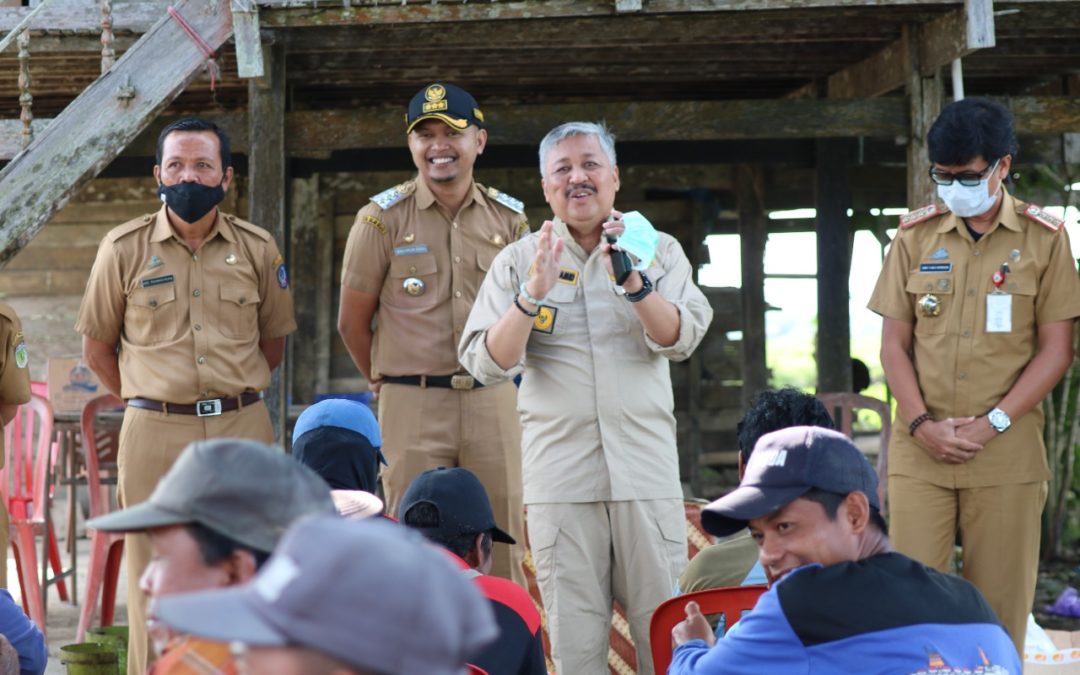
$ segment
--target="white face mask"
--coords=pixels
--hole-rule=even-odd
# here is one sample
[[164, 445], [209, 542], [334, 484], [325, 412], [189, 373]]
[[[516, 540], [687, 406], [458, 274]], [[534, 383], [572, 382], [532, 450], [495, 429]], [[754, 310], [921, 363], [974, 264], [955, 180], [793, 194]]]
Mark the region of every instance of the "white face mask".
[[977, 186], [963, 186], [955, 179], [951, 185], [938, 185], [937, 190], [940, 197], [953, 213], [963, 218], [979, 216], [990, 210], [994, 205], [1001, 186], [991, 194], [988, 190], [989, 182], [993, 178], [997, 165], [996, 161], [993, 167]]

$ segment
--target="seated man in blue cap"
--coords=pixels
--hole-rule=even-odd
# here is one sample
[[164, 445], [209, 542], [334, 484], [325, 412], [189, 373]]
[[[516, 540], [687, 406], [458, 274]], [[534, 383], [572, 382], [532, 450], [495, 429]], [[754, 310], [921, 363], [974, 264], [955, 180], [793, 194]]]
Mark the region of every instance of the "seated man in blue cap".
[[379, 466], [388, 464], [381, 451], [382, 442], [378, 423], [374, 415], [366, 405], [346, 399], [325, 399], [306, 408], [297, 419], [292, 434], [292, 456], [322, 477], [331, 489], [335, 505], [344, 517], [357, 520], [381, 514], [384, 503], [375, 494], [378, 481]]
[[486, 492], [476, 475], [464, 468], [440, 468], [424, 471], [409, 485], [402, 497], [399, 516], [405, 525], [418, 530], [428, 539], [446, 549], [463, 572], [471, 578], [490, 602], [500, 629], [500, 638], [475, 658], [472, 663], [493, 675], [548, 675], [540, 632], [542, 619], [525, 589], [507, 579], [491, 576], [493, 541], [514, 545], [516, 540], [498, 527]]
[[673, 675], [745, 673], [756, 675], [808, 672], [823, 675], [968, 672], [1001, 675], [1020, 675], [1020, 660], [1010, 638], [978, 590], [967, 581], [938, 572], [892, 550], [877, 499], [877, 474], [859, 450], [841, 433], [816, 427], [793, 427], [764, 435], [755, 446], [739, 488], [705, 508], [701, 519], [706, 531], [722, 537], [748, 525], [771, 588], [725, 638], [717, 642], [695, 602], [687, 602], [687, 618], [671, 632], [676, 646], [669, 673]]

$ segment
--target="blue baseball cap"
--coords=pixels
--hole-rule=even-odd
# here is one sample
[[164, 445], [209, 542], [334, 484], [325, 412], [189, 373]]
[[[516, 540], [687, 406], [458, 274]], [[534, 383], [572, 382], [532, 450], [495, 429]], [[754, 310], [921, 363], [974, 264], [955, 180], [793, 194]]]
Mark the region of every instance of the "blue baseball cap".
[[294, 444], [304, 433], [322, 427], [336, 427], [355, 432], [365, 437], [373, 448], [382, 448], [381, 436], [377, 420], [368, 407], [360, 403], [344, 399], [326, 399], [310, 406], [301, 413], [294, 426], [292, 439]]
[[780, 430], [762, 436], [757, 443], [747, 465], [744, 476], [738, 488], [707, 506], [702, 512], [702, 524], [706, 531], [717, 536], [727, 536], [745, 528], [750, 520], [762, 517], [779, 510], [813, 489], [844, 495], [857, 491], [865, 494], [871, 506], [880, 511], [877, 474], [861, 451], [842, 433], [820, 427], [798, 426]]

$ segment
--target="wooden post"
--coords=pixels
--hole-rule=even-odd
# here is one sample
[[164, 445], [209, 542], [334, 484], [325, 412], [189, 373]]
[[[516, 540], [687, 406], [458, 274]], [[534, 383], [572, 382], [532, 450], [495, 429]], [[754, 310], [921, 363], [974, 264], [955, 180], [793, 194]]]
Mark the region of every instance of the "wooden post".
[[930, 75], [924, 77], [920, 72], [918, 38], [919, 28], [912, 23], [904, 26], [904, 34], [908, 44], [908, 75], [907, 90], [910, 112], [910, 126], [907, 149], [908, 207], [914, 209], [933, 202], [936, 197], [936, 190], [928, 174], [930, 163], [926, 142], [927, 132], [942, 108], [943, 86], [939, 68]]
[[33, 119], [32, 106], [33, 97], [31, 92], [32, 80], [30, 69], [30, 53], [29, 49], [30, 33], [28, 29], [20, 33], [18, 39], [18, 57], [19, 67], [18, 84], [20, 92], [19, 98], [21, 110], [20, 118], [22, 125], [22, 148], [26, 147], [33, 141], [33, 132], [32, 123]]
[[[691, 495], [696, 496], [702, 494], [700, 459], [702, 452], [702, 422], [701, 395], [703, 372], [701, 349], [695, 349], [690, 358], [687, 371], [687, 412], [690, 423], [687, 447], [679, 448], [681, 476], [689, 481]], [[708, 190], [691, 190], [689, 195], [691, 202], [691, 216], [690, 239], [686, 250], [692, 269], [694, 283], [698, 283], [699, 270], [704, 261], [704, 243], [709, 221], [715, 217], [716, 207], [715, 200]]]
[[851, 194], [848, 179], [848, 160], [851, 145], [842, 139], [819, 139], [816, 143], [816, 187], [815, 196], [817, 215], [816, 239], [817, 243], [817, 300], [818, 330], [816, 348], [818, 392], [849, 392], [852, 387], [851, 376], [849, 294], [850, 255], [850, 228], [848, 210], [851, 204]]
[[738, 213], [741, 256], [741, 293], [743, 376], [742, 399], [744, 409], [748, 408], [754, 395], [768, 386], [765, 337], [764, 254], [767, 237], [767, 221], [763, 206], [763, 177], [760, 168], [750, 165], [738, 165], [735, 170], [736, 196]]
[[324, 281], [332, 276], [332, 256], [333, 233], [325, 231], [321, 210], [322, 201], [319, 173], [307, 178], [291, 180], [292, 191], [290, 227], [292, 232], [289, 259], [298, 330], [291, 342], [289, 365], [292, 384], [291, 390], [295, 403], [309, 404], [314, 402], [316, 393], [325, 392], [327, 377], [326, 360], [320, 362], [320, 351], [329, 349], [329, 307], [333, 290]]
[[[249, 173], [249, 221], [265, 228], [273, 234], [281, 251], [287, 251], [286, 221], [285, 101], [286, 93], [284, 47], [275, 45], [266, 51], [268, 58], [267, 76], [249, 82], [249, 138], [259, 140], [250, 144], [248, 159]], [[265, 394], [277, 442], [284, 442], [287, 400], [285, 367], [274, 370], [271, 385]]]

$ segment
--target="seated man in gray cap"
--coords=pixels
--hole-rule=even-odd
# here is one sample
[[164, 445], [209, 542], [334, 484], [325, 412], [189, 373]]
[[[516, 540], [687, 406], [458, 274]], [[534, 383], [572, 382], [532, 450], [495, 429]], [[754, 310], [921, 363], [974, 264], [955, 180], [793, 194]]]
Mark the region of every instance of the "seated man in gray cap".
[[240, 671], [260, 675], [458, 675], [466, 670], [466, 663], [499, 635], [490, 607], [475, 586], [444, 555], [413, 532], [382, 519], [347, 521], [336, 518], [315, 517], [302, 520], [287, 532], [268, 563], [248, 586], [165, 598], [158, 604], [158, 616], [178, 630], [233, 644]]
[[500, 638], [474, 659], [473, 664], [494, 675], [547, 675], [541, 635], [541, 618], [526, 590], [508, 579], [491, 576], [493, 541], [513, 545], [515, 541], [509, 534], [498, 528], [487, 493], [475, 474], [464, 468], [440, 468], [424, 471], [413, 480], [402, 496], [400, 508], [400, 520], [452, 554], [451, 558], [476, 585], [490, 602], [500, 629]]
[[1012, 642], [977, 589], [967, 581], [938, 572], [891, 550], [877, 495], [877, 475], [860, 451], [841, 433], [816, 427], [792, 427], [763, 436], [755, 447], [739, 488], [705, 508], [701, 522], [708, 531], [722, 537], [749, 525], [771, 587], [723, 640], [716, 641], [695, 602], [687, 602], [687, 619], [675, 627], [672, 634], [677, 645], [669, 671], [671, 675], [744, 673], [758, 675], [812, 672], [816, 674], [981, 673], [988, 675], [1021, 675], [1020, 661]]
[[148, 533], [154, 556], [139, 582], [148, 599], [148, 629], [161, 658], [151, 671], [156, 675], [173, 672], [193, 672], [184, 667], [192, 663], [212, 664], [224, 670], [231, 660], [227, 645], [218, 645], [175, 635], [157, 621], [155, 606], [162, 597], [207, 589], [243, 584], [253, 577], [291, 523], [308, 514], [335, 514], [328, 486], [319, 476], [276, 449], [255, 441], [238, 439], [217, 439], [189, 444], [147, 500], [132, 507], [91, 520], [87, 527], [113, 532]]

